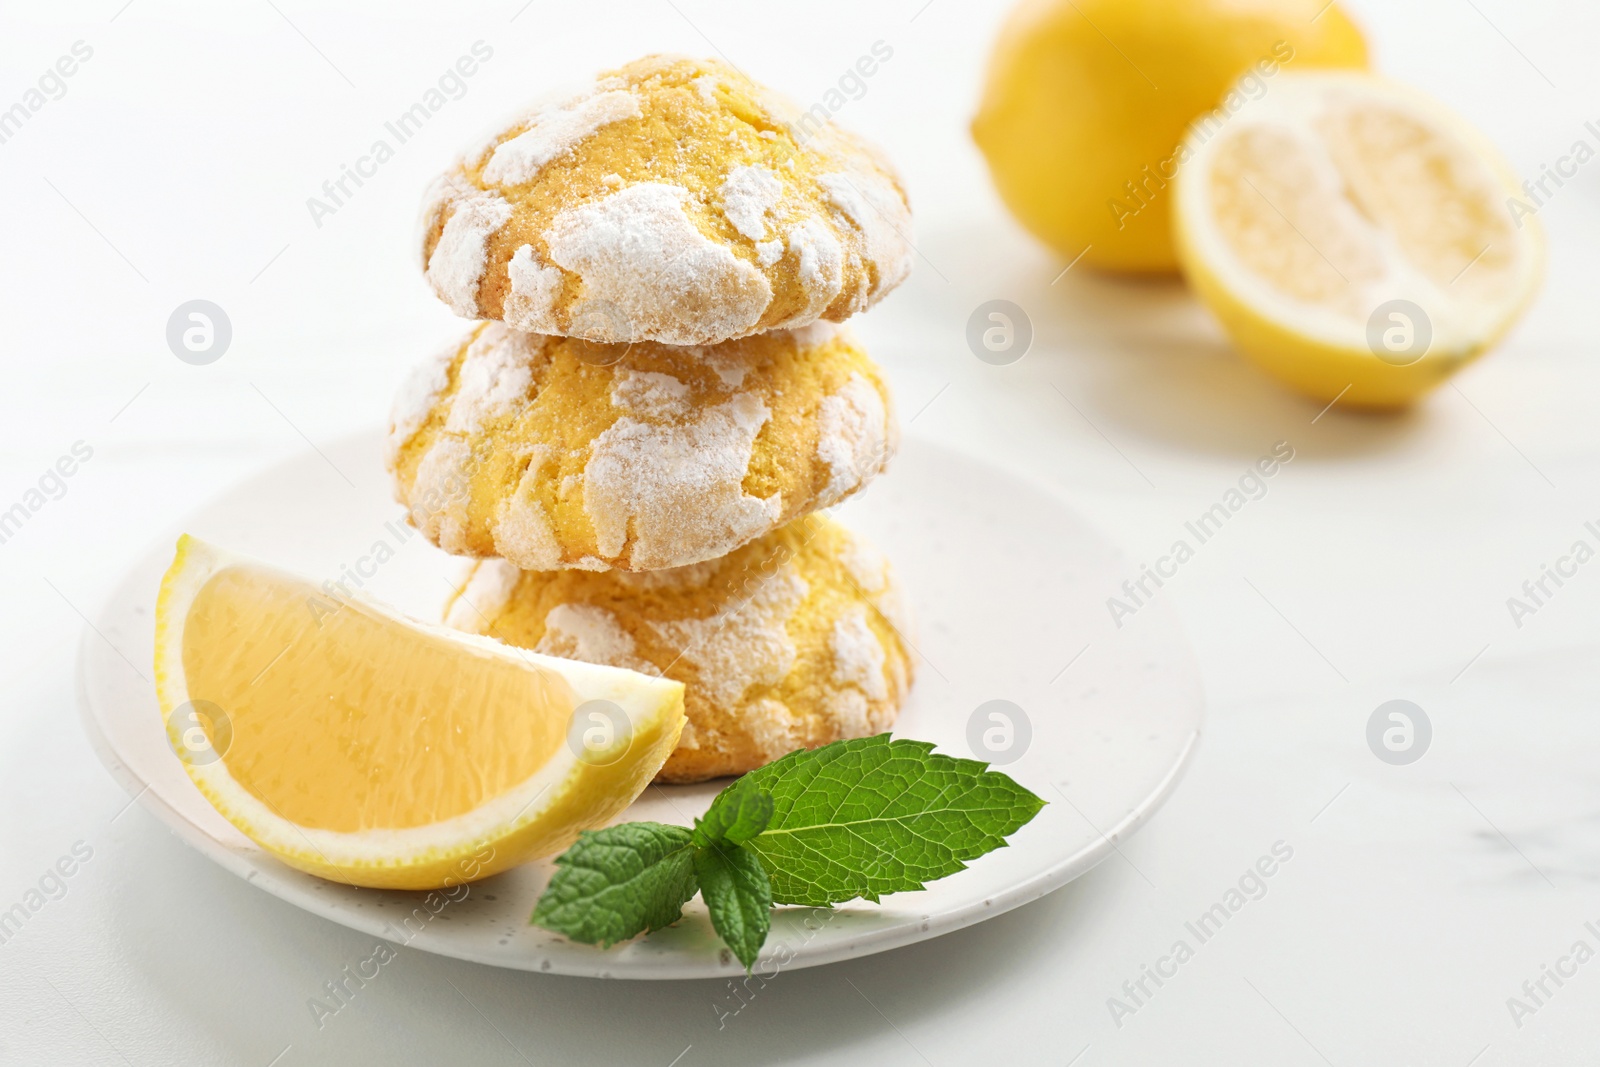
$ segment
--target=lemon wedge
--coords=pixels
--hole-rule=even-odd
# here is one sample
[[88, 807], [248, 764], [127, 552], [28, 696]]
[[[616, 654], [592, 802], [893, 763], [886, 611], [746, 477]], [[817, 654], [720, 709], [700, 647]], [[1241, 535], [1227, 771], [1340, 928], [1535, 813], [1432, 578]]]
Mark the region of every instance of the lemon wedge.
[[1183, 271], [1241, 351], [1283, 382], [1317, 400], [1372, 407], [1404, 406], [1429, 391], [1493, 344], [1528, 306], [1542, 275], [1544, 241], [1536, 219], [1515, 207], [1522, 194], [1511, 169], [1481, 134], [1445, 107], [1411, 88], [1362, 72], [1284, 72], [1259, 97], [1231, 113], [1219, 110], [1194, 122], [1185, 140], [1175, 199], [1175, 230]]
[[315, 584], [184, 536], [161, 586], [156, 613], [155, 678], [170, 743], [200, 791], [238, 830], [289, 865], [331, 880], [369, 887], [432, 889], [467, 882], [566, 848], [582, 830], [602, 826], [623, 811], [650, 782], [676, 744], [684, 720], [682, 684], [626, 670], [548, 657], [414, 620], [361, 597], [329, 597]]

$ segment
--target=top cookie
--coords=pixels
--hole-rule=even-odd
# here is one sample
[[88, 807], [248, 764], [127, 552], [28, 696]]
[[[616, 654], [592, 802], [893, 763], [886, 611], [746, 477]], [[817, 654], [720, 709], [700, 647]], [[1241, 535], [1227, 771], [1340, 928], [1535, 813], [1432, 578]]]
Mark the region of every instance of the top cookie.
[[536, 108], [471, 152], [431, 186], [422, 213], [422, 252], [427, 279], [439, 297], [462, 317], [500, 319], [519, 330], [609, 342], [654, 341], [676, 345], [711, 344], [772, 329], [843, 320], [871, 306], [908, 275], [911, 255], [909, 203], [895, 173], [873, 148], [828, 123], [807, 134], [796, 106], [718, 61], [652, 55], [604, 75], [585, 93]]

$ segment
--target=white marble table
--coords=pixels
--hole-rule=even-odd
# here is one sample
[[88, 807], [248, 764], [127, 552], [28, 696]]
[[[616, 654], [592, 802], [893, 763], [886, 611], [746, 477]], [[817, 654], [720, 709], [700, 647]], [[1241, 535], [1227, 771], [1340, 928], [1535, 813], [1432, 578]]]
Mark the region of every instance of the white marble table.
[[[110, 0], [0, 14], [1, 108], [82, 40], [93, 54], [0, 150], [7, 230], [0, 270], [6, 386], [0, 394], [0, 511], [21, 500], [76, 442], [91, 452], [0, 549], [0, 910], [44, 884], [53, 896], [0, 946], [0, 1063], [677, 1063], [1438, 1064], [1590, 1064], [1600, 1033], [1600, 962], [1571, 956], [1576, 941], [1600, 951], [1599, 564], [1584, 567], [1518, 627], [1505, 603], [1600, 520], [1594, 291], [1600, 276], [1600, 169], [1584, 169], [1540, 213], [1551, 234], [1551, 275], [1538, 305], [1499, 351], [1408, 417], [1369, 418], [1290, 399], [1239, 361], [1180, 286], [1066, 275], [1001, 212], [964, 130], [995, 12], [958, 0], [792, 6], [764, 15], [745, 4], [650, 0], [624, 5], [362, 5], [331, 12], [303, 2], [239, 5]], [[721, 983], [616, 984], [501, 972], [405, 951], [320, 1030], [306, 1004], [371, 942], [263, 895], [192, 853], [117, 789], [89, 751], [76, 720], [73, 663], [79, 632], [111, 581], [170, 519], [271, 461], [381, 419], [404, 368], [459, 327], [417, 280], [409, 227], [420, 188], [459, 143], [531, 92], [649, 50], [720, 51], [796, 96], [819, 95], [879, 39], [894, 55], [838, 116], [882, 141], [912, 184], [922, 253], [913, 281], [857, 327], [887, 368], [914, 429], [1004, 463], [1074, 502], [1139, 557], [1150, 558], [1279, 440], [1296, 459], [1162, 590], [1187, 618], [1213, 701], [1209, 734], [1195, 768], [1165, 812], [1103, 867], [1043, 901], [933, 943], [779, 978], [739, 1009]], [[1382, 65], [1445, 98], [1493, 135], [1525, 174], [1568, 152], [1598, 108], [1600, 15], [1572, 3], [1355, 3]], [[338, 210], [312, 221], [311, 198], [479, 39], [494, 57]], [[1038, 332], [1031, 354], [1009, 368], [980, 364], [961, 336], [971, 308], [992, 297], [1022, 304]], [[209, 367], [179, 363], [163, 339], [172, 309], [197, 297], [219, 303], [234, 324], [230, 350]], [[1429, 753], [1409, 767], [1380, 762], [1366, 746], [1367, 718], [1389, 699], [1415, 701], [1434, 727]], [[1188, 928], [1242, 881], [1250, 896], [1202, 943]], [[1291, 856], [1258, 881], [1248, 873], [1275, 849]]]

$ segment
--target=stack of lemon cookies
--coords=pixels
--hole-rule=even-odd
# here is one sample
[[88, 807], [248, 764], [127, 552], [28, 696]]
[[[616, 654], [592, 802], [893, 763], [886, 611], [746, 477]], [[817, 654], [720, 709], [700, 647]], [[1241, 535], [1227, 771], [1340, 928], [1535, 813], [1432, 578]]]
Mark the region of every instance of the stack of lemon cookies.
[[907, 198], [891, 168], [870, 146], [831, 126], [802, 137], [797, 107], [722, 63], [653, 55], [601, 76], [589, 90], [535, 107], [464, 157], [432, 186], [422, 216], [423, 269], [435, 293], [459, 315], [479, 321], [463, 339], [418, 367], [395, 404], [387, 461], [412, 522], [445, 551], [479, 559], [447, 606], [448, 624], [541, 652], [662, 674], [685, 683], [688, 724], [657, 780], [683, 783], [747, 771], [795, 749], [886, 730], [905, 698], [913, 670], [901, 597], [885, 558], [821, 511], [860, 490], [886, 466], [899, 436], [883, 376], [841, 321], [875, 303], [909, 273]]

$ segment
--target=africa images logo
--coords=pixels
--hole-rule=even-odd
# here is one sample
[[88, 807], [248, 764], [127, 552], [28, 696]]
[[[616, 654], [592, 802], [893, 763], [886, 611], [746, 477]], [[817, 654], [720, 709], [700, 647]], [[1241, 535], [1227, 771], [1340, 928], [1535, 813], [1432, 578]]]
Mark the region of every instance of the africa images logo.
[[378, 170], [395, 156], [397, 148], [415, 137], [429, 120], [449, 103], [465, 96], [469, 90], [468, 80], [495, 55], [493, 48], [481, 39], [470, 45], [469, 54], [463, 54], [412, 104], [383, 126], [385, 135], [375, 139], [364, 154], [356, 158], [354, 164], [341, 164], [340, 174], [323, 182], [321, 196], [307, 197], [306, 205], [312, 221], [319, 230], [326, 216], [335, 215]]
[[1295, 458], [1295, 450], [1287, 441], [1279, 441], [1270, 454], [1261, 456], [1218, 500], [1194, 519], [1185, 523], [1184, 529], [1191, 537], [1181, 537], [1174, 541], [1167, 553], [1157, 558], [1154, 565], [1143, 565], [1138, 577], [1122, 582], [1121, 596], [1114, 595], [1106, 598], [1106, 607], [1117, 628], [1151, 602], [1165, 582], [1177, 576], [1180, 568], [1195, 557], [1198, 548], [1216, 536], [1233, 516], [1239, 513], [1251, 502], [1264, 498], [1269, 492], [1268, 480]]

